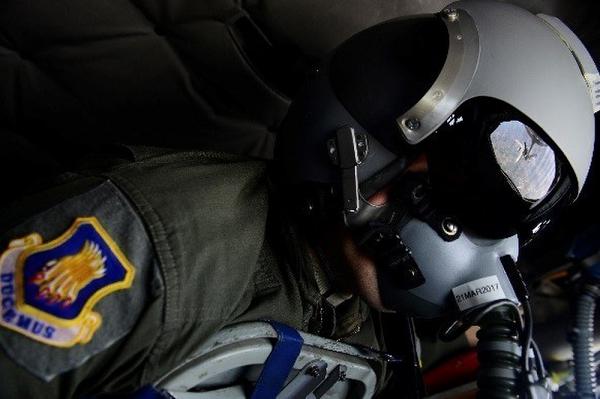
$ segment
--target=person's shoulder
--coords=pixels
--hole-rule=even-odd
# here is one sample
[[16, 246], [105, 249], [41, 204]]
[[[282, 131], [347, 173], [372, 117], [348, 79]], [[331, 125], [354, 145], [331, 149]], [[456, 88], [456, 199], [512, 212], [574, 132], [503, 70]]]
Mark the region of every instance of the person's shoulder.
[[[125, 195], [107, 178], [68, 174], [57, 180], [56, 184], [25, 197], [11, 206], [4, 207], [0, 220], [0, 345], [6, 358], [19, 365], [31, 375], [47, 382], [55, 381], [58, 376], [101, 358], [116, 344], [127, 342], [140, 326], [138, 321], [152, 311], [155, 315], [144, 320], [155, 320], [158, 328], [161, 315], [162, 283], [151, 241], [141, 218]], [[116, 365], [121, 360], [139, 356], [126, 346], [114, 359]], [[101, 379], [111, 368], [96, 369], [96, 375]], [[150, 346], [153, 341], [151, 334], [142, 346]]]

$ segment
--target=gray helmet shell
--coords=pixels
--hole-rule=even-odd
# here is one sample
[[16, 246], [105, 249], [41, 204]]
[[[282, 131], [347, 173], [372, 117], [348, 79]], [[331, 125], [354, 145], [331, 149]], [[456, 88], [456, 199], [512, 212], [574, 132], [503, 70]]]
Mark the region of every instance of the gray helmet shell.
[[[600, 92], [600, 75], [589, 54], [573, 33], [556, 18], [534, 15], [525, 10], [509, 4], [479, 1], [460, 1], [451, 4], [443, 11], [450, 38], [447, 60], [438, 78], [430, 89], [417, 104], [397, 119], [397, 123], [407, 141], [412, 144], [419, 143], [435, 131], [465, 101], [478, 97], [490, 97], [506, 102], [527, 116], [538, 125], [564, 154], [576, 177], [578, 195], [586, 179], [592, 158], [595, 137], [594, 114], [600, 107], [597, 97]], [[420, 120], [418, 128], [411, 130], [406, 120]]]

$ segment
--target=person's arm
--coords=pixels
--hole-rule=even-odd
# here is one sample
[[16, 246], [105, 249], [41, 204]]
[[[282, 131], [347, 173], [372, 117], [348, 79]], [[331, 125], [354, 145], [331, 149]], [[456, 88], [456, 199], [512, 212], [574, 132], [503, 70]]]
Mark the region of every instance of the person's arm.
[[153, 248], [142, 221], [121, 192], [107, 179], [69, 175], [51, 187], [21, 199], [10, 207], [3, 208], [0, 218], [0, 308], [0, 367], [2, 378], [0, 398], [58, 398], [79, 397], [93, 392], [135, 389], [142, 381], [143, 365], [155, 342], [162, 323], [163, 291], [157, 264], [152, 255]]

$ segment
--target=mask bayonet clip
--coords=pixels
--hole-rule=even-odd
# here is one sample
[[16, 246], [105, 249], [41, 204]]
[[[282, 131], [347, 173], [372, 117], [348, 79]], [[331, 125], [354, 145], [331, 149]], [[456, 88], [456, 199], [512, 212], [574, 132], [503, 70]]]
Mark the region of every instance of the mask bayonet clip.
[[352, 127], [346, 126], [337, 130], [336, 137], [329, 140], [327, 144], [329, 156], [333, 163], [340, 167], [341, 171], [341, 180], [344, 213], [357, 213], [360, 207], [360, 202], [358, 176], [358, 167], [363, 161], [367, 154], [367, 139], [365, 134], [357, 134]]

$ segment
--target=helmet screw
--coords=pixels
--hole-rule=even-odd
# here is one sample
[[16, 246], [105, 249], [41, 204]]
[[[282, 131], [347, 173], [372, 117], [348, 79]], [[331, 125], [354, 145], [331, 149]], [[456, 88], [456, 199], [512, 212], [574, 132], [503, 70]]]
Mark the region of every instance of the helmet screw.
[[421, 124], [420, 120], [416, 118], [411, 118], [404, 121], [405, 126], [410, 130], [417, 130], [420, 128]]
[[453, 236], [457, 234], [458, 232], [458, 227], [456, 223], [450, 218], [445, 218], [442, 222], [442, 228], [443, 232], [449, 236]]
[[450, 8], [449, 9], [445, 9], [444, 8], [443, 13], [450, 22], [454, 22], [458, 20], [459, 16], [458, 12], [456, 9]]

